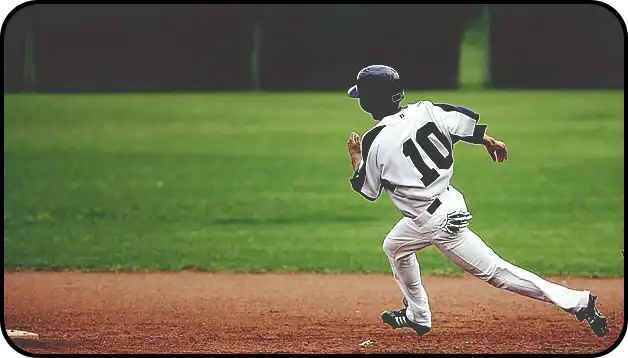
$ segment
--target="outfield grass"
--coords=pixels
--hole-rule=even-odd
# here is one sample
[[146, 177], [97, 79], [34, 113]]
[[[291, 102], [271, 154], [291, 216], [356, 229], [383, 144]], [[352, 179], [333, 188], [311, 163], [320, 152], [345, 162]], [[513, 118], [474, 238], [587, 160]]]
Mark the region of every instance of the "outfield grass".
[[[385, 194], [378, 203], [370, 203], [351, 191], [348, 180], [352, 172], [346, 152], [346, 140], [350, 131], [365, 131], [372, 123], [344, 93], [327, 94], [246, 94], [4, 95], [4, 269], [28, 268], [135, 269], [277, 270], [356, 271], [389, 272], [388, 262], [382, 250], [382, 239], [400, 217]], [[466, 105], [480, 112], [491, 134], [506, 141], [511, 151], [508, 163], [492, 164], [483, 148], [462, 143], [456, 145], [453, 184], [464, 193], [474, 217], [470, 227], [507, 260], [544, 274], [623, 275], [623, 146], [623, 92], [482, 92], [409, 93], [410, 100], [426, 99]], [[460, 272], [432, 247], [419, 254], [424, 272], [441, 273]]]

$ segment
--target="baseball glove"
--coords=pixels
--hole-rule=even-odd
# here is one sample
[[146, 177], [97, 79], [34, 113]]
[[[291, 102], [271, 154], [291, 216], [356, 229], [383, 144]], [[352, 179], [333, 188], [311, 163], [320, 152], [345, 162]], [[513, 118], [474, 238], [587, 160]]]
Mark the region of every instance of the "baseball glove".
[[471, 219], [472, 219], [472, 215], [468, 212], [460, 211], [455, 212], [447, 213], [447, 217], [441, 228], [445, 231], [451, 234], [455, 234], [462, 229], [468, 226]]

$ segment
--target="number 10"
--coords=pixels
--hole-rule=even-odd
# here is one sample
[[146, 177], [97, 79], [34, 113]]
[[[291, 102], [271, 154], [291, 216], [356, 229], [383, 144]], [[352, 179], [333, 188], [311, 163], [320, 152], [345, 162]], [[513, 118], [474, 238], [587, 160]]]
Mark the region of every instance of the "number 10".
[[[443, 133], [439, 131], [434, 122], [429, 122], [417, 130], [415, 138], [416, 142], [438, 168], [444, 170], [449, 169], [453, 164], [452, 146]], [[409, 157], [416, 168], [422, 175], [421, 180], [426, 188], [439, 178], [439, 174], [437, 170], [428, 166], [423, 159], [418, 149], [412, 140], [409, 139], [403, 143], [403, 154], [407, 157]], [[433, 142], [428, 137], [432, 133], [445, 148], [449, 153], [444, 157]]]

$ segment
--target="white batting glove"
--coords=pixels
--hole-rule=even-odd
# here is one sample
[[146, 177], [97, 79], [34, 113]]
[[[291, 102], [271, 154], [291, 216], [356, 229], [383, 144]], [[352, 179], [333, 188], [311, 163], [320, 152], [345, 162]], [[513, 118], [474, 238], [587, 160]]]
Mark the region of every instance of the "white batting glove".
[[472, 219], [472, 215], [468, 212], [461, 211], [458, 211], [447, 214], [446, 220], [440, 228], [447, 232], [453, 234], [468, 226], [471, 219]]

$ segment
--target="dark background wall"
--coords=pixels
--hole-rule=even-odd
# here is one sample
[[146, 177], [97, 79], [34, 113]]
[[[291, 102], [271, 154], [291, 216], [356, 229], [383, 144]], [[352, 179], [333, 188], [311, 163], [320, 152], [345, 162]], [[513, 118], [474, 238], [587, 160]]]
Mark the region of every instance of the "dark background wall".
[[596, 4], [563, 5], [490, 5], [489, 37], [490, 41], [491, 85], [496, 88], [624, 88], [624, 46], [625, 34], [619, 21], [610, 11]]
[[13, 92], [20, 91], [25, 89], [24, 71], [24, 66], [26, 51], [26, 39], [28, 29], [32, 27], [32, 12], [25, 9], [14, 14], [6, 24], [3, 31], [4, 53], [4, 92]]
[[[452, 89], [457, 87], [461, 37], [465, 29], [482, 11], [483, 5], [59, 5], [35, 4], [23, 8], [11, 18], [3, 35], [5, 48], [4, 83], [5, 92], [29, 89], [54, 92], [99, 91], [238, 90], [252, 89], [256, 78], [264, 90], [344, 90], [360, 69], [370, 64], [387, 64], [397, 68], [411, 89]], [[621, 24], [614, 14], [600, 5], [489, 5], [488, 20], [490, 86], [498, 88], [623, 88], [624, 35]]]
[[38, 4], [25, 8], [23, 12], [32, 12], [35, 47], [35, 64], [37, 76], [37, 89], [43, 91], [126, 91], [219, 89], [228, 90], [242, 90], [250, 88], [249, 61], [252, 45], [252, 34], [255, 21], [252, 7], [240, 5], [59, 5]]
[[288, 90], [301, 89], [332, 89], [343, 88], [354, 79], [360, 69], [371, 64], [387, 64], [397, 69], [413, 88], [456, 88], [461, 34], [476, 14], [482, 10], [480, 5], [292, 5], [279, 8], [275, 6], [266, 6], [261, 22], [264, 35], [261, 50], [261, 83], [263, 88]]

